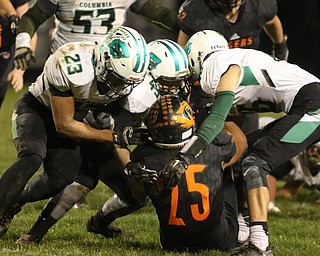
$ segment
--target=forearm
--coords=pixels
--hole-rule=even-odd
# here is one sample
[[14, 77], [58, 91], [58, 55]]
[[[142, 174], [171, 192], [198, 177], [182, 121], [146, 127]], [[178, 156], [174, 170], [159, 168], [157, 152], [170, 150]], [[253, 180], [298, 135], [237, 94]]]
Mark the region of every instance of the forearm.
[[280, 19], [276, 15], [272, 20], [266, 23], [264, 27], [265, 32], [266, 32], [274, 44], [279, 44], [283, 42], [284, 40], [283, 28]]
[[[42, 24], [51, 16], [41, 11], [37, 5], [36, 3], [35, 5], [28, 10], [22, 17], [20, 21], [19, 25], [17, 29], [17, 44], [18, 42], [18, 38], [21, 37], [21, 33], [25, 33], [22, 35], [26, 36], [29, 35], [28, 39], [24, 39], [30, 41], [41, 24]], [[18, 49], [19, 45], [15, 47]]]
[[235, 155], [231, 158], [229, 162], [223, 164], [223, 168], [225, 168], [232, 165], [238, 161], [244, 153], [246, 150], [248, 146], [246, 137], [242, 131], [235, 123], [231, 122], [225, 122], [224, 127], [224, 128], [228, 133], [232, 135], [232, 141], [235, 143], [236, 147], [236, 151]]
[[17, 14], [16, 11], [13, 6], [9, 0], [0, 0], [1, 10], [2, 8], [5, 12], [5, 14], [8, 18], [11, 15]]
[[229, 112], [233, 102], [234, 98], [234, 92], [230, 91], [225, 91], [217, 93], [216, 98], [211, 108], [211, 111], [209, 115], [204, 121], [200, 127], [197, 133], [198, 136], [205, 140], [207, 144], [210, 144], [213, 140], [222, 130], [223, 129], [225, 120]]
[[130, 9], [135, 13], [143, 17], [154, 24], [170, 31], [178, 35], [179, 29], [177, 15], [177, 13], [176, 13], [170, 9], [162, 5], [162, 3], [158, 0], [143, 0], [141, 1], [136, 2], [138, 3], [132, 5]]
[[55, 123], [57, 132], [62, 135], [68, 137], [75, 139], [92, 141], [105, 142], [110, 141], [108, 142], [113, 142], [112, 130], [102, 130], [96, 129], [92, 127], [81, 122], [77, 121], [73, 119], [69, 120], [56, 120], [55, 118]]

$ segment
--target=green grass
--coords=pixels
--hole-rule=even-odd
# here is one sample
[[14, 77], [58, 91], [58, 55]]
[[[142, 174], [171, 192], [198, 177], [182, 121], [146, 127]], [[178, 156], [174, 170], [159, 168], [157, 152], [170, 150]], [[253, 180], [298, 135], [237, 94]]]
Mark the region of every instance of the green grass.
[[[133, 233], [135, 237], [124, 239], [108, 239], [86, 232], [85, 225], [87, 218], [95, 213], [112, 193], [105, 185], [99, 184], [97, 188], [88, 195], [89, 209], [73, 209], [48, 232], [40, 246], [30, 246], [23, 248], [15, 247], [15, 241], [31, 227], [44, 205], [45, 201], [29, 204], [24, 207], [21, 213], [16, 216], [7, 234], [0, 239], [0, 255], [100, 255], [121, 256], [126, 255], [130, 256], [159, 255], [195, 255], [187, 253], [183, 254], [165, 253], [161, 251], [158, 241], [158, 224], [156, 215], [152, 206], [148, 206], [134, 214], [122, 218], [116, 221], [117, 225]], [[313, 203], [317, 196], [306, 188], [293, 200], [285, 199], [278, 199], [278, 205], [283, 213], [269, 216], [269, 228], [270, 240], [273, 247], [274, 254], [280, 256], [299, 256], [320, 255], [319, 231], [320, 215], [320, 208]], [[16, 94], [9, 89], [6, 100], [0, 112], [0, 175], [15, 160], [16, 156], [15, 150], [11, 141], [11, 114], [14, 102], [20, 94]], [[223, 253], [208, 251], [197, 255], [228, 255]]]

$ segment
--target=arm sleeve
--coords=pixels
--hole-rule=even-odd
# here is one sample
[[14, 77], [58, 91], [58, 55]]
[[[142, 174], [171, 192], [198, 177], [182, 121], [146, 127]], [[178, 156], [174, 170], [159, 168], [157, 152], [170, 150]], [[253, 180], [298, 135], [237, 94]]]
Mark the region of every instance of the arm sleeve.
[[211, 111], [209, 115], [204, 121], [200, 127], [197, 133], [198, 136], [205, 140], [207, 144], [211, 143], [214, 139], [222, 130], [223, 129], [225, 120], [228, 114], [233, 103], [234, 97], [234, 92], [230, 91], [222, 91], [224, 92], [219, 92], [216, 94], [216, 98], [211, 108]]
[[162, 5], [162, 3], [158, 0], [143, 0], [139, 1], [136, 1], [135, 3], [130, 6], [130, 10], [136, 14], [140, 15], [141, 16], [158, 26], [168, 30], [176, 34], [178, 34], [179, 30], [178, 22], [177, 13], [176, 13], [170, 9]]
[[53, 7], [49, 10], [52, 10], [52, 14], [51, 11], [49, 14], [48, 9], [45, 13], [42, 9], [41, 10], [38, 3], [36, 3], [23, 15], [19, 23], [19, 25], [17, 29], [17, 34], [25, 32], [29, 34], [31, 38], [32, 38], [34, 34], [38, 29], [41, 24], [42, 24], [55, 13], [55, 9]]

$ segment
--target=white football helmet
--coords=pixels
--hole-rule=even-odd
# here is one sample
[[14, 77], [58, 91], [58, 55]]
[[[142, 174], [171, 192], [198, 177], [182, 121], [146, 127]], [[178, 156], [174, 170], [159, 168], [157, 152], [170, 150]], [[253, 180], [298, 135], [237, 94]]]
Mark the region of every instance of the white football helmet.
[[108, 32], [104, 40], [97, 45], [95, 51], [95, 68], [98, 84], [105, 94], [110, 98], [118, 98], [129, 94], [135, 86], [142, 82], [147, 71], [149, 63], [149, 54], [146, 42], [142, 35], [132, 28], [121, 26], [112, 29]]
[[215, 31], [211, 30], [203, 30], [198, 32], [191, 36], [187, 43], [185, 47], [185, 51], [186, 51], [189, 63], [189, 67], [191, 72], [192, 77], [196, 80], [199, 80], [202, 69], [202, 65], [205, 58], [208, 54], [219, 51], [223, 50], [228, 49], [228, 43], [226, 39], [219, 33]]
[[180, 45], [173, 41], [168, 39], [159, 39], [148, 43], [148, 46], [150, 54], [149, 73], [153, 78], [161, 94], [176, 93], [180, 94], [181, 97], [185, 98], [189, 92], [190, 88], [187, 78], [189, 77], [190, 73], [188, 66], [188, 61], [187, 56], [184, 50]]

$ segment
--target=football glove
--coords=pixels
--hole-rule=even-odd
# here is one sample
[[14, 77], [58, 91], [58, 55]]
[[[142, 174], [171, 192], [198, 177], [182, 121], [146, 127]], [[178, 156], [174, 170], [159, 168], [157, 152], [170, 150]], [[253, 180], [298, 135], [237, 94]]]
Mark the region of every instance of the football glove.
[[145, 143], [148, 139], [148, 132], [146, 128], [142, 128], [142, 127], [137, 128], [130, 126], [126, 126], [123, 130], [119, 131], [114, 131], [113, 134], [113, 143], [118, 145], [123, 148], [125, 148], [129, 145], [140, 145]]
[[36, 61], [35, 55], [31, 49], [27, 47], [22, 47], [16, 49], [14, 57], [14, 64], [17, 69], [26, 70], [30, 65], [32, 60], [33, 63], [34, 62]]
[[161, 172], [164, 177], [164, 181], [167, 189], [171, 189], [178, 184], [182, 176], [188, 167], [191, 162], [204, 150], [206, 146], [206, 142], [200, 137], [194, 135], [186, 145], [182, 149], [176, 157], [167, 164]]
[[90, 110], [89, 110], [87, 114], [83, 120], [84, 123], [96, 129], [100, 129], [101, 130], [106, 129], [113, 130], [114, 128], [115, 123], [113, 118], [111, 114], [104, 112], [100, 112], [97, 114]]
[[125, 167], [125, 172], [132, 178], [141, 183], [146, 184], [151, 184], [156, 182], [158, 177], [157, 172], [158, 171], [147, 169], [143, 164], [136, 162], [129, 162]]
[[16, 30], [20, 21], [19, 15], [18, 17], [16, 14], [13, 14], [9, 16], [8, 19], [10, 24], [10, 28], [12, 32], [13, 35], [16, 35]]
[[287, 36], [285, 35], [282, 43], [273, 45], [273, 56], [281, 60], [288, 60], [289, 52], [287, 45]]

